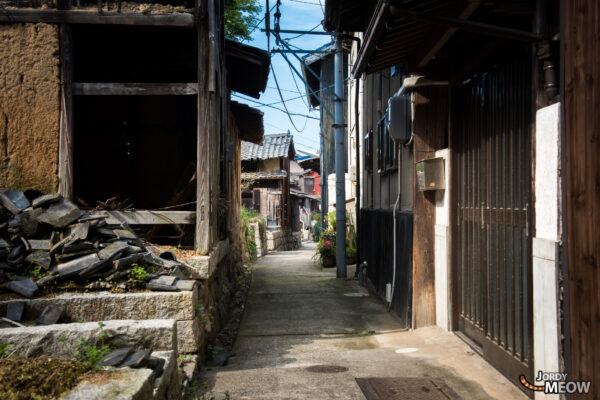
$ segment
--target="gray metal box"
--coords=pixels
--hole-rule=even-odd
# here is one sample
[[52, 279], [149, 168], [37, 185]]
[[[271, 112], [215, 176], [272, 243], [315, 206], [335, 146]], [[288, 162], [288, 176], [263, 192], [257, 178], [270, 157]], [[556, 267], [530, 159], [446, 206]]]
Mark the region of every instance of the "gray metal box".
[[418, 189], [422, 191], [431, 190], [436, 190], [445, 189], [445, 166], [444, 159], [440, 157], [441, 158], [436, 158], [423, 160], [416, 163], [416, 169]]
[[393, 96], [388, 101], [388, 123], [387, 128], [393, 140], [397, 142], [405, 143], [411, 138], [411, 115], [410, 98], [407, 94], [402, 96]]

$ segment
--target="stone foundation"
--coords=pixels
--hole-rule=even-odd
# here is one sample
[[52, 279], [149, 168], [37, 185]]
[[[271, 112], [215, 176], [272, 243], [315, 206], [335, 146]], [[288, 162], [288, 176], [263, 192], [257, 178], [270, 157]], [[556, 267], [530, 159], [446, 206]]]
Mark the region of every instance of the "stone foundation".
[[302, 240], [302, 232], [292, 232], [289, 230], [279, 230], [277, 231], [267, 231], [267, 245], [268, 251], [274, 251], [295, 250], [300, 248]]

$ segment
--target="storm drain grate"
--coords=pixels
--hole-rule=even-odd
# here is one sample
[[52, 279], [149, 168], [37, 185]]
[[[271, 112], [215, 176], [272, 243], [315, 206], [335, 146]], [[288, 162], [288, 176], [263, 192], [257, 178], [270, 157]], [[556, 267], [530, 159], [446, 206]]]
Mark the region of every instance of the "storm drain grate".
[[422, 378], [355, 378], [358, 384], [367, 400], [403, 400], [407, 399], [416, 400], [454, 400], [459, 398], [446, 384], [439, 380], [426, 379]]
[[338, 373], [348, 371], [348, 368], [342, 366], [332, 365], [315, 365], [310, 367], [306, 368], [309, 372], [322, 373]]

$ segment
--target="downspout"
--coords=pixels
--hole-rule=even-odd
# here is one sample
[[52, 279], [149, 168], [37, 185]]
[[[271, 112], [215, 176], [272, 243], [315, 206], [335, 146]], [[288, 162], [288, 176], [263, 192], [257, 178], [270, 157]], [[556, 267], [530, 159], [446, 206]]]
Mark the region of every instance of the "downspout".
[[346, 229], [345, 184], [344, 129], [343, 100], [344, 92], [342, 36], [337, 32], [335, 40], [334, 75], [335, 91], [334, 99], [335, 105], [335, 121], [333, 126], [335, 133], [335, 162], [336, 184], [336, 250], [337, 278], [347, 278], [346, 261]]
[[[360, 177], [360, 140], [359, 106], [360, 76], [356, 76], [355, 81], [355, 136], [356, 134], [355, 140], [356, 174], [355, 203], [355, 230], [357, 247], [356, 248], [356, 264], [355, 277], [358, 277], [359, 273], [359, 266], [361, 261], [360, 252], [360, 210], [361, 201], [360, 192], [361, 188]], [[361, 45], [361, 39], [355, 36], [345, 35], [344, 37], [357, 42], [357, 55]]]

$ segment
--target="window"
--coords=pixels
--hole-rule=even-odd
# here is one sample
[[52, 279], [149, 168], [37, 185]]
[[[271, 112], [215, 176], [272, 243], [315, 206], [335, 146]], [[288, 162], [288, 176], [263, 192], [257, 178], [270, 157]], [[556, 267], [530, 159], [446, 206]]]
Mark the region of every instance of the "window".
[[390, 136], [387, 127], [387, 113], [378, 121], [377, 128], [377, 141], [378, 145], [377, 150], [377, 157], [378, 173], [384, 173], [396, 167], [397, 167], [397, 146]]
[[373, 173], [373, 131], [371, 130], [364, 136], [364, 162], [365, 170], [369, 173]]

